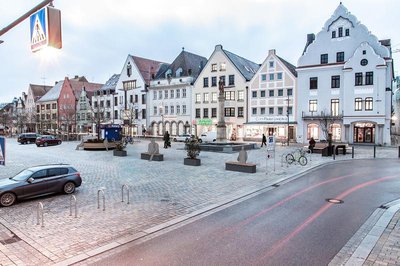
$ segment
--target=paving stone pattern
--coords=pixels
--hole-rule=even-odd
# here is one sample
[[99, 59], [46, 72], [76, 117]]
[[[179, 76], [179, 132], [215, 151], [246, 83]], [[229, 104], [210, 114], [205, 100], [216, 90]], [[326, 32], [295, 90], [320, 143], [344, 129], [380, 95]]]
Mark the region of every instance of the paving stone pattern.
[[[248, 162], [257, 164], [257, 174], [247, 174], [225, 170], [225, 162], [237, 160], [237, 153], [230, 154], [206, 152], [201, 152], [199, 157], [202, 165], [198, 167], [183, 165], [183, 160], [186, 156], [183, 143], [173, 143], [172, 148], [159, 150], [164, 154], [164, 161], [160, 162], [141, 160], [140, 153], [147, 151], [148, 139], [127, 146], [128, 157], [114, 157], [111, 151], [94, 151], [74, 150], [78, 142], [65, 142], [58, 146], [38, 148], [34, 145], [20, 145], [13, 139], [7, 139], [6, 167], [0, 167], [0, 178], [8, 178], [24, 168], [35, 165], [51, 163], [68, 163], [74, 165], [80, 172], [84, 182], [74, 193], [77, 199], [78, 217], [70, 216], [70, 196], [61, 194], [20, 202], [12, 207], [0, 208], [0, 265], [51, 265], [78, 256], [82, 256], [95, 249], [103, 247], [121, 238], [134, 235], [153, 227], [206, 208], [232, 200], [316, 166], [333, 161], [331, 158], [312, 155], [306, 167], [298, 165], [288, 166], [280, 159], [288, 152], [296, 148], [295, 146], [276, 146], [275, 159], [266, 159], [267, 152], [265, 148], [248, 151]], [[377, 158], [397, 158], [397, 149], [377, 148]], [[372, 158], [373, 153], [372, 147], [356, 148], [356, 158]], [[42, 202], [44, 206], [44, 226], [37, 225], [37, 202]], [[123, 184], [129, 185], [130, 204], [126, 203], [127, 199], [125, 190], [125, 202], [121, 202], [121, 189]], [[98, 189], [103, 189], [105, 196], [105, 212], [101, 201], [98, 209]], [[351, 159], [351, 154], [336, 156], [337, 160]]]

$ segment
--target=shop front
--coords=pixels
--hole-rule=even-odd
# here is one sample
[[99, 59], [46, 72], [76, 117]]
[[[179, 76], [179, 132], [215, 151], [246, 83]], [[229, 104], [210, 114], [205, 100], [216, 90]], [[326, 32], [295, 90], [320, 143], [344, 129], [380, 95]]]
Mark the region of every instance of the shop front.
[[367, 122], [358, 122], [353, 124], [353, 142], [356, 143], [375, 143], [376, 128], [376, 124], [375, 123]]

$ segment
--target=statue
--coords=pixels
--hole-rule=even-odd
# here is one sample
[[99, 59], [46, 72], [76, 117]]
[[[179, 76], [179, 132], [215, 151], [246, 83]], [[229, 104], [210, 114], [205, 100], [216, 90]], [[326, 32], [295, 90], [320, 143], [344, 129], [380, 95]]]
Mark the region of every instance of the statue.
[[157, 154], [159, 154], [159, 146], [157, 142], [156, 144], [154, 137], [152, 140], [151, 138], [151, 142], [148, 145], [148, 153], [150, 154], [150, 158], [149, 161], [151, 161], [152, 160], [154, 155]]
[[244, 150], [244, 146], [242, 146], [241, 151], [240, 149], [238, 157], [237, 159], [239, 163], [241, 163], [245, 164], [247, 160], [247, 153], [245, 149]]
[[224, 93], [224, 83], [222, 79], [222, 77], [220, 77], [219, 84], [219, 93], [222, 94]]

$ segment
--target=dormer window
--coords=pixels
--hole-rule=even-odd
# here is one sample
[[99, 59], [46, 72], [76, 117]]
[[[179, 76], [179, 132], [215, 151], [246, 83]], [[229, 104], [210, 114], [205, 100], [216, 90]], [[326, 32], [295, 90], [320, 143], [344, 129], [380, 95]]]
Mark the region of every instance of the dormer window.
[[332, 31], [332, 38], [336, 38], [336, 31]]
[[338, 29], [338, 37], [343, 37], [343, 29], [344, 28], [340, 27]]
[[183, 69], [182, 68], [178, 68], [176, 71], [176, 77], [181, 77], [182, 73], [183, 73]]
[[170, 69], [168, 69], [165, 74], [166, 79], [167, 78], [171, 78], [172, 76], [172, 70]]
[[350, 29], [346, 29], [345, 32], [345, 36], [349, 36], [350, 34]]

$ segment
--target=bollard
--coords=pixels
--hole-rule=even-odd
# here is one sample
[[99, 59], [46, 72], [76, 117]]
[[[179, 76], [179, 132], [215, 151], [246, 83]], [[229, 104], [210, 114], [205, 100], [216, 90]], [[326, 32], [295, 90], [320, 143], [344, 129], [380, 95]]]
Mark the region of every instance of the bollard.
[[127, 192], [127, 204], [131, 203], [129, 201], [129, 191], [130, 189], [128, 185], [124, 184], [122, 187], [121, 191], [122, 193], [122, 201], [120, 202], [124, 202], [124, 188], [126, 188]]
[[105, 211], [105, 195], [103, 189], [99, 189], [98, 192], [98, 209], [100, 209], [100, 192], [102, 193], [103, 203], [103, 211]]
[[44, 227], [43, 209], [43, 205], [40, 201], [37, 205], [37, 225], [39, 225], [40, 224], [39, 219], [40, 221], [40, 216], [41, 218], [41, 227]]
[[352, 158], [354, 158], [354, 146], [352, 146]]
[[376, 145], [374, 145], [374, 152], [373, 157], [376, 158]]
[[335, 160], [336, 153], [334, 149], [333, 148], [333, 153], [332, 151], [333, 156], [333, 160]]
[[398, 156], [400, 159], [400, 146], [397, 148], [399, 148], [398, 152]]
[[74, 204], [75, 208], [75, 218], [77, 218], [77, 201], [75, 196], [73, 195], [71, 195], [70, 200], [70, 216], [72, 216], [72, 204]]

